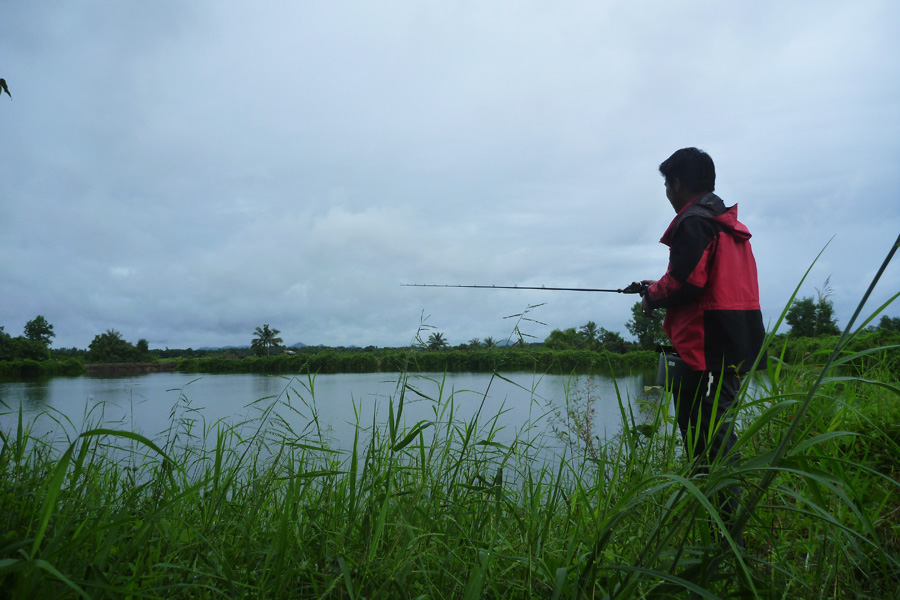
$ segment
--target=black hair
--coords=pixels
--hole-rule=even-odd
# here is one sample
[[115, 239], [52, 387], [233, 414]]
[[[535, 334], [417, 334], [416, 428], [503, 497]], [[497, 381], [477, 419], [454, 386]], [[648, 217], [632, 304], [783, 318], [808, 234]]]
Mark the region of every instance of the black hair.
[[693, 147], [679, 149], [659, 165], [659, 172], [670, 182], [677, 179], [690, 190], [697, 193], [713, 192], [715, 188], [715, 168], [712, 158], [705, 152]]

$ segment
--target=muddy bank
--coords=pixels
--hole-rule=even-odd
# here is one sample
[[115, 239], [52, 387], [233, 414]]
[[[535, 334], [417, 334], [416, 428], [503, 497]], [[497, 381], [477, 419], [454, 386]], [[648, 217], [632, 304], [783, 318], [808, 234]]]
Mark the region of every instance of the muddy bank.
[[87, 375], [92, 376], [112, 376], [144, 374], [166, 372], [171, 372], [175, 371], [175, 362], [166, 362], [164, 363], [118, 363], [84, 364], [83, 366]]

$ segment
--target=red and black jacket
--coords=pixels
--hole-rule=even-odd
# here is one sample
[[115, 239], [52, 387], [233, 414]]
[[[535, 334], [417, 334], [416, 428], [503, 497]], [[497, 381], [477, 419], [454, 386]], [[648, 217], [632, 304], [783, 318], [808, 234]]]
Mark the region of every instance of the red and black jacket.
[[750, 369], [762, 346], [765, 333], [760, 309], [757, 270], [750, 242], [751, 233], [737, 218], [737, 205], [726, 208], [722, 200], [712, 192], [695, 199], [679, 212], [659, 241], [670, 248], [669, 264], [666, 274], [648, 289], [646, 295], [651, 308], [666, 308], [666, 314], [663, 326], [674, 347], [690, 369], [699, 371], [706, 370], [720, 371], [723, 367], [732, 367], [741, 372]]

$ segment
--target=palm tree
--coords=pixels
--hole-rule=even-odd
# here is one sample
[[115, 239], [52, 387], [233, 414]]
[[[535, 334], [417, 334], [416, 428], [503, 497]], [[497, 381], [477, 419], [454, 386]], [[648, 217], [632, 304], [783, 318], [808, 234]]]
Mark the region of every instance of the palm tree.
[[276, 336], [281, 332], [276, 329], [270, 329], [268, 324], [264, 324], [263, 328], [257, 327], [254, 332], [256, 337], [252, 340], [251, 347], [258, 352], [262, 349], [265, 349], [267, 355], [269, 355], [271, 347], [277, 346], [283, 343], [282, 339]]
[[442, 333], [436, 332], [430, 335], [428, 339], [427, 345], [428, 349], [433, 350], [439, 350], [447, 346], [448, 344]]
[[497, 342], [490, 336], [485, 338], [484, 342], [484, 346], [488, 348], [492, 348], [496, 346]]
[[468, 343], [469, 346], [477, 348], [477, 347], [481, 346], [481, 340], [478, 338], [472, 338]]
[[597, 348], [599, 340], [599, 335], [600, 331], [595, 322], [591, 321], [581, 327], [579, 331], [584, 336], [586, 348], [590, 350], [593, 350]]

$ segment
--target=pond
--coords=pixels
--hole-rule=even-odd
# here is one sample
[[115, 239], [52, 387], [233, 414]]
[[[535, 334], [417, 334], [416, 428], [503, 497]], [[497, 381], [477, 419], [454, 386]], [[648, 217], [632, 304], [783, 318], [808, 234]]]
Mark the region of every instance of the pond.
[[490, 430], [498, 441], [546, 436], [558, 438], [561, 431], [574, 429], [570, 416], [591, 411], [591, 434], [603, 440], [621, 432], [620, 395], [626, 410], [644, 393], [644, 385], [652, 385], [652, 375], [634, 375], [625, 377], [544, 375], [529, 373], [454, 373], [396, 374], [386, 373], [303, 376], [290, 377], [253, 374], [202, 375], [175, 373], [157, 373], [115, 378], [80, 377], [0, 383], [0, 431], [14, 439], [20, 410], [32, 436], [64, 445], [82, 431], [99, 427], [138, 433], [152, 440], [164, 439], [174, 427], [189, 422], [195, 432], [212, 431], [220, 424], [240, 427], [248, 435], [274, 423], [301, 439], [319, 439], [335, 450], [349, 450], [359, 427], [363, 437], [371, 436], [372, 428], [385, 428], [389, 414], [400, 414], [400, 423], [410, 429], [419, 421], [469, 423], [477, 419], [478, 428]]

